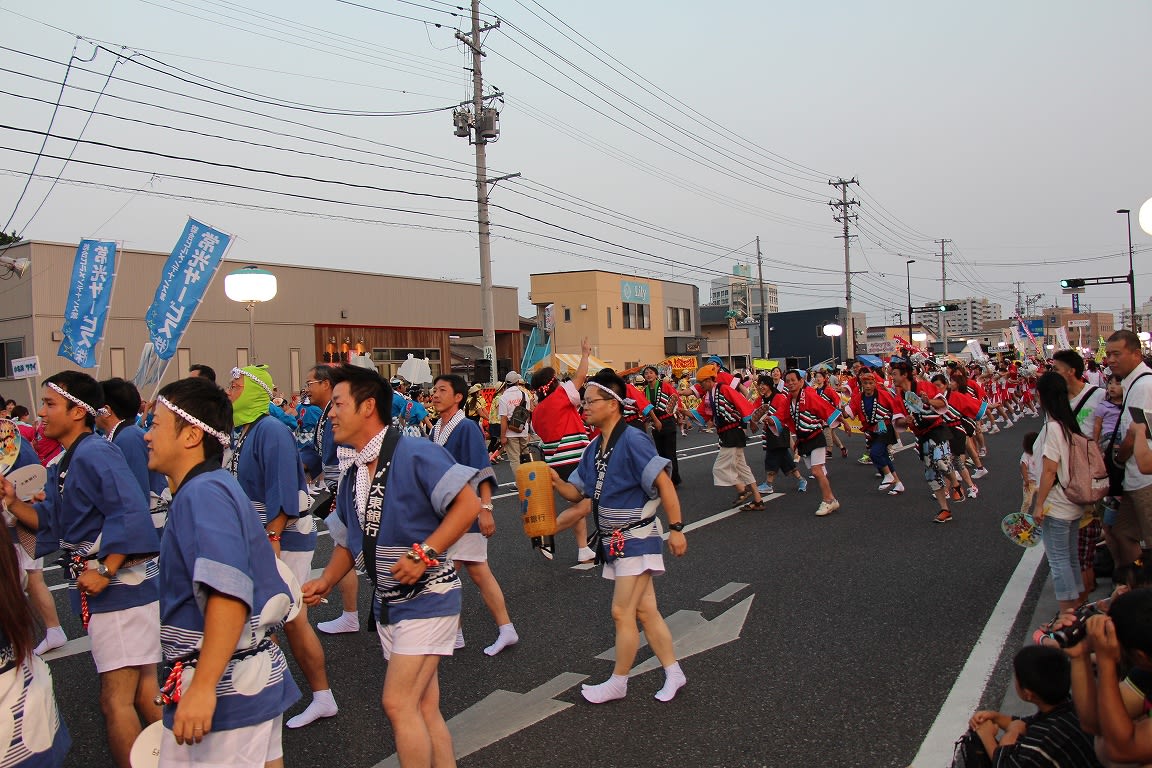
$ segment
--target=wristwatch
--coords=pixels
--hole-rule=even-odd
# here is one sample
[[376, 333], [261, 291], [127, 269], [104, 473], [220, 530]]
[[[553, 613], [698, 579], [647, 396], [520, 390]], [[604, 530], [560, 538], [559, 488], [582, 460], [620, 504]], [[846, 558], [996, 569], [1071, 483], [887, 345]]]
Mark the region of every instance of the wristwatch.
[[112, 572], [108, 569], [104, 562], [98, 561], [95, 569], [98, 574], [99, 575], [110, 580], [113, 576]]
[[481, 509], [484, 510], [490, 511], [490, 512], [494, 510], [494, 506], [492, 504], [488, 503], [489, 504], [481, 504]]
[[672, 523], [668, 526], [670, 531], [682, 532], [684, 528], [685, 524], [682, 522], [678, 522], [676, 523]]

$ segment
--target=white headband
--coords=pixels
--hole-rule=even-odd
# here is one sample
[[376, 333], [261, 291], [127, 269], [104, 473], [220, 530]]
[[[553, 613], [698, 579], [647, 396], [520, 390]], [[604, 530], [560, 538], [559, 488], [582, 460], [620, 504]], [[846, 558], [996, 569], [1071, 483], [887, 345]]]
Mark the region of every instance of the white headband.
[[231, 442], [229, 436], [221, 432], [210, 427], [201, 420], [197, 418], [175, 405], [165, 397], [159, 396], [156, 401], [188, 423], [199, 428], [216, 439], [225, 448], [229, 447]]
[[231, 372], [233, 380], [242, 376], [247, 378], [254, 382], [264, 390], [271, 399], [273, 395], [272, 389], [264, 382], [261, 379], [250, 372], [240, 368], [233, 368]]
[[617, 401], [623, 405], [629, 405], [634, 403], [634, 401], [630, 399], [626, 399], [621, 397], [611, 389], [595, 381], [588, 381], [586, 386], [598, 389], [608, 394]]
[[97, 409], [68, 392], [53, 382], [46, 382], [45, 386], [72, 402], [75, 406], [83, 408], [94, 418], [97, 416]]

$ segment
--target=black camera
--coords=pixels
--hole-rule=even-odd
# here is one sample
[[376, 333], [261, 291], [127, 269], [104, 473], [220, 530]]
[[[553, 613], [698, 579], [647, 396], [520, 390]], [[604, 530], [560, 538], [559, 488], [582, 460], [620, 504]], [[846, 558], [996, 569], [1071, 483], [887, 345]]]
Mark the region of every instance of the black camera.
[[1072, 647], [1084, 640], [1087, 635], [1087, 620], [1092, 616], [1102, 612], [1093, 603], [1089, 603], [1077, 608], [1074, 613], [1074, 622], [1059, 629], [1048, 632], [1045, 636], [1052, 639], [1062, 648]]

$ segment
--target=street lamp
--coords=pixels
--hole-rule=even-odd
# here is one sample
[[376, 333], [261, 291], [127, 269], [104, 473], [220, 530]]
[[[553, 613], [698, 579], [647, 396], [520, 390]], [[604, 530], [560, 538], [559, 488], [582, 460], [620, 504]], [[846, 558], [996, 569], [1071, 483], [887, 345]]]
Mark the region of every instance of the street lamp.
[[1136, 313], [1136, 298], [1134, 282], [1133, 248], [1132, 241], [1131, 214], [1130, 209], [1118, 209], [1116, 213], [1125, 215], [1127, 220], [1128, 234], [1129, 266], [1128, 280], [1130, 289], [1130, 307], [1133, 329], [1139, 331], [1139, 325]]
[[1149, 340], [1152, 339], [1152, 334], [1146, 331], [1142, 331], [1137, 334], [1139, 339], [1141, 343], [1141, 346], [1145, 348], [1149, 346]]
[[913, 331], [913, 319], [912, 314], [913, 310], [912, 306], [910, 284], [910, 265], [917, 262], [914, 258], [906, 261], [907, 301], [908, 299], [908, 330], [909, 338], [911, 338]]
[[255, 364], [257, 360], [254, 341], [254, 313], [256, 304], [269, 301], [275, 297], [277, 292], [277, 279], [271, 272], [252, 266], [247, 266], [225, 276], [225, 293], [229, 299], [246, 305], [246, 309], [249, 315], [249, 364]]
[[832, 357], [832, 367], [834, 367], [836, 358], [836, 338], [840, 336], [843, 332], [843, 327], [836, 323], [830, 323], [823, 326], [822, 330], [825, 336], [829, 337], [831, 341]]

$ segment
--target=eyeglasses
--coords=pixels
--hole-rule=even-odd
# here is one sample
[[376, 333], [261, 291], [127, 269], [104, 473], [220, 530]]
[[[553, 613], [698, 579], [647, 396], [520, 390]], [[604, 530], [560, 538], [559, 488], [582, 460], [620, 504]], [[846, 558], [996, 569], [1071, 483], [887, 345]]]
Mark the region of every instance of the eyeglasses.
[[327, 379], [322, 379], [318, 380], [314, 379], [311, 379], [304, 382], [305, 387], [322, 384], [328, 381]]
[[583, 399], [581, 402], [581, 407], [585, 408], [594, 403], [599, 402], [604, 402], [608, 400], [608, 398], [598, 398], [594, 399]]

